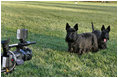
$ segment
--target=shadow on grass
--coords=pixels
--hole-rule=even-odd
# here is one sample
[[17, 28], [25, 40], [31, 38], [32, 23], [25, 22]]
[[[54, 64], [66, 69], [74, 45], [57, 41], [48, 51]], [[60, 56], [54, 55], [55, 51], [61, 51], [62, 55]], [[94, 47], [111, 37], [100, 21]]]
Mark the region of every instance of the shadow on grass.
[[[73, 4], [66, 3], [68, 4], [64, 3], [53, 3], [43, 2], [39, 1], [41, 2], [35, 2], [37, 3], [32, 2], [34, 3], [30, 2], [32, 3], [28, 2], [28, 5], [37, 5], [41, 6], [39, 5], [43, 6], [47, 6], [48, 8], [48, 6], [55, 7], [67, 8], [76, 9], [91, 10], [100, 11], [102, 11], [107, 12], [105, 11], [109, 12], [109, 9], [106, 8], [108, 8], [112, 9], [113, 8], [117, 8], [114, 6], [109, 6], [95, 5], [91, 5], [79, 4], [77, 5], [73, 3]], [[27, 3], [23, 3], [21, 4], [25, 4]], [[93, 2], [93, 4], [94, 4], [94, 3]]]
[[[51, 6], [52, 5], [53, 6], [57, 5], [62, 6], [75, 6], [75, 5], [89, 7], [106, 7], [103, 5], [87, 5], [88, 1], [87, 3], [85, 2], [83, 2], [87, 4], [79, 4], [79, 1], [78, 4], [74, 4], [74, 2], [72, 3], [67, 3], [69, 2], [65, 3], [59, 3], [47, 2], [41, 1], [37, 1], [33, 2], [35, 1], [30, 1], [26, 3], [26, 1], [21, 1], [23, 2], [18, 2], [19, 5], [19, 3], [24, 4], [31, 4], [36, 5], [43, 4], [47, 4]], [[108, 7], [116, 7], [114, 6], [109, 6], [111, 5], [107, 6]], [[95, 4], [95, 3], [90, 2], [90, 3]], [[103, 4], [105, 3], [100, 3]], [[57, 0], [57, 2], [58, 2], [58, 1]], [[15, 1], [15, 3], [16, 3], [16, 2]]]
[[35, 34], [34, 33], [30, 34], [35, 36], [34, 37], [33, 39], [30, 35], [30, 38], [28, 39], [32, 39], [32, 40], [37, 42], [38, 43], [34, 46], [38, 46], [42, 48], [48, 48], [53, 50], [62, 51], [67, 51], [67, 45], [64, 38], [62, 38], [54, 36], [47, 35], [41, 34]]
[[[47, 48], [58, 51], [67, 51], [67, 45], [64, 38], [54, 36], [50, 35], [38, 34], [30, 32], [29, 33], [31, 34], [28, 34], [28, 39], [25, 40], [30, 41], [34, 41], [38, 42], [34, 45], [32, 46], [36, 46], [36, 49], [38, 46], [42, 48]], [[19, 41], [16, 37], [17, 32], [9, 29], [8, 31], [7, 29], [7, 33], [6, 31], [5, 35], [3, 30], [1, 34], [2, 36], [3, 37], [0, 39], [5, 40], [9, 38], [10, 38], [10, 43], [8, 44], [12, 44], [20, 42]]]
[[[100, 11], [98, 10], [102, 11], [107, 12], [105, 11], [109, 12], [109, 9], [106, 8], [108, 8], [112, 9], [113, 8], [117, 8], [114, 6], [106, 6], [96, 5], [92, 5], [78, 4], [79, 5], [74, 4], [70, 4], [58, 3], [51, 3], [41, 2], [37, 5], [47, 6], [58, 7], [65, 8], [78, 9], [89, 10]], [[35, 3], [35, 5], [36, 5], [36, 4]]]
[[[49, 6], [53, 7], [57, 7], [60, 8], [58, 7], [70, 9], [75, 9], [80, 10], [78, 9], [82, 10], [86, 10], [85, 11], [87, 10], [90, 10], [91, 12], [91, 10], [95, 11], [99, 11], [107, 13], [110, 12], [109, 9], [113, 9], [115, 12], [117, 8], [115, 7], [117, 6], [108, 6], [98, 5], [94, 5], [80, 4], [78, 3], [77, 5], [73, 3], [74, 4], [66, 3], [54, 3], [48, 2], [44, 2], [38, 1], [40, 2], [26, 2], [28, 3], [24, 2], [20, 2], [20, 3], [15, 2], [15, 4], [21, 4], [32, 5], [43, 6], [48, 8]], [[94, 3], [93, 2], [93, 4], [94, 4]], [[88, 11], [88, 12], [89, 12], [89, 11]]]

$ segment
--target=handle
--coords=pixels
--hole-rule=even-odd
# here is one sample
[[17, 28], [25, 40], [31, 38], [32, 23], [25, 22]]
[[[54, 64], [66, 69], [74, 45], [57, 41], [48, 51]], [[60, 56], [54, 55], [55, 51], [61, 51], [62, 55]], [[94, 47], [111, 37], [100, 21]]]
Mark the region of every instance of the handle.
[[32, 41], [34, 42], [27, 41], [26, 43], [22, 43], [9, 45], [9, 48], [15, 47], [26, 46], [27, 46], [31, 44], [36, 44], [36, 41]]

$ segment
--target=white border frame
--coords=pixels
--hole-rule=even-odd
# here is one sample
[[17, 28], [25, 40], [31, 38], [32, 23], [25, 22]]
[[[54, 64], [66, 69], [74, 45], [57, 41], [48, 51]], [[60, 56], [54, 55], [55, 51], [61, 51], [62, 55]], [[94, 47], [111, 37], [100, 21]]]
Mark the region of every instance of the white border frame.
[[[1, 1], [117, 1], [117, 5], [118, 5], [118, 1], [116, 0], [1, 0], [0, 2], [0, 6], [1, 5]], [[0, 42], [1, 40], [1, 24], [0, 25]], [[117, 45], [118, 43], [118, 31], [117, 32]], [[1, 6], [0, 7], [0, 18], [1, 16]], [[117, 68], [118, 66], [118, 58], [117, 59]], [[112, 77], [101, 77], [104, 78], [110, 78]], [[100, 77], [92, 77], [95, 78], [102, 78]], [[117, 9], [117, 16], [118, 14], [118, 7]], [[118, 19], [117, 20], [117, 27], [118, 25]], [[92, 78], [90, 77], [83, 77], [86, 78]], [[118, 45], [117, 47], [117, 53], [118, 51]], [[118, 69], [117, 71], [117, 76], [118, 76]], [[24, 77], [18, 77], [21, 78], [26, 78]], [[35, 78], [33, 77], [27, 77], [30, 78]], [[69, 78], [67, 77], [61, 77], [64, 78]], [[42, 78], [46, 78], [46, 77], [40, 77]], [[2, 78], [4, 77], [2, 77], [1, 77], [1, 74], [0, 75], [0, 76], [1, 78]], [[72, 77], [75, 78], [79, 78], [77, 77]], [[117, 78], [117, 77], [113, 77], [113, 78]], [[10, 78], [8, 77], [7, 77], [5, 78]], [[16, 77], [15, 77], [13, 78], [18, 78]], [[47, 78], [50, 78], [48, 76]], [[116, 17], [118, 18], [118, 16]], [[0, 21], [1, 22], [1, 18]], [[117, 29], [118, 30], [118, 26]], [[1, 56], [1, 52], [0, 54]], [[118, 52], [117, 55], [118, 56]], [[39, 76], [38, 78], [40, 78]], [[56, 78], [55, 76], [54, 78]], [[1, 43], [0, 45], [1, 46]], [[1, 47], [0, 48], [1, 50]], [[1, 57], [0, 59], [1, 60]], [[0, 66], [1, 68], [1, 65]], [[1, 69], [0, 71], [1, 72]], [[0, 63], [1, 64], [1, 62]]]

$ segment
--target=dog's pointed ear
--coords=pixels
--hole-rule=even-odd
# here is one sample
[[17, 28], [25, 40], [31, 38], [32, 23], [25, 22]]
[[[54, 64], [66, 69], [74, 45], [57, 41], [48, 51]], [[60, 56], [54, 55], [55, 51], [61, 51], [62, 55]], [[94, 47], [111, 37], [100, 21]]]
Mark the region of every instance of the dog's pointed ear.
[[101, 30], [101, 31], [105, 30], [105, 26], [103, 24]]
[[107, 28], [108, 32], [110, 32], [110, 24]]
[[69, 25], [67, 22], [66, 24], [66, 30], [71, 27]]
[[74, 29], [76, 29], [77, 32], [78, 29], [78, 24], [75, 24]]

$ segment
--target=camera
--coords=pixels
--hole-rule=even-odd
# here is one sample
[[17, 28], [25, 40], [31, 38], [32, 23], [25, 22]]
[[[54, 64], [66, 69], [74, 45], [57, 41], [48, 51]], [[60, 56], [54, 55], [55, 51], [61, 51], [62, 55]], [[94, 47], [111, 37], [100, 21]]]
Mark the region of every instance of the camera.
[[[35, 40], [34, 42], [26, 41], [26, 40], [28, 37], [28, 30], [26, 29], [18, 29], [17, 32], [17, 38], [19, 41], [19, 43], [9, 45], [10, 39], [1, 41], [3, 52], [1, 55], [1, 72], [5, 72], [8, 73], [14, 70], [15, 66], [18, 65], [24, 64], [24, 61], [27, 61], [32, 59], [32, 50], [26, 46], [33, 44], [36, 44]], [[13, 48], [16, 47], [16, 50], [14, 51], [10, 51], [11, 48]]]

